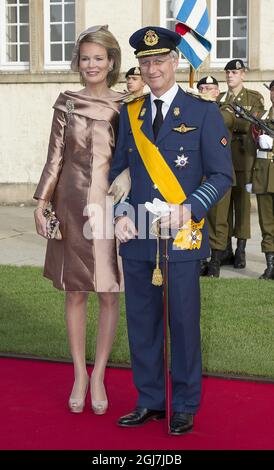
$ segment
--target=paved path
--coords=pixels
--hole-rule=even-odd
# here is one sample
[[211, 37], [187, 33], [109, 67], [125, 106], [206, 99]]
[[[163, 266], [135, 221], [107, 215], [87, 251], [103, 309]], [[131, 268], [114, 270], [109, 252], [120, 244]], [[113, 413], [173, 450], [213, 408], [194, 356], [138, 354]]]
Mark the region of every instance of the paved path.
[[[0, 206], [0, 264], [10, 264], [19, 266], [26, 265], [43, 266], [46, 244], [46, 240], [36, 235], [35, 227], [33, 217], [33, 207], [4, 206]], [[251, 204], [254, 209], [252, 213], [252, 239], [247, 242], [247, 268], [242, 270], [236, 270], [232, 267], [222, 267], [221, 272], [221, 276], [226, 278], [231, 277], [246, 278], [251, 277], [256, 278], [265, 270], [265, 260], [264, 256], [261, 252], [261, 237], [257, 213], [255, 209], [255, 203]]]

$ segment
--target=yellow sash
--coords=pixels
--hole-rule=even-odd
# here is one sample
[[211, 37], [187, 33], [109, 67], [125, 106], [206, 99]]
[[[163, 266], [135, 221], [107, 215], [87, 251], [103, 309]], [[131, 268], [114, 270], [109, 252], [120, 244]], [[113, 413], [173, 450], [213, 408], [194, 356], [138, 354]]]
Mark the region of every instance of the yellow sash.
[[[148, 173], [162, 195], [167, 202], [173, 204], [181, 204], [185, 201], [186, 196], [181, 186], [176, 177], [166, 162], [159, 150], [145, 135], [141, 130], [142, 120], [138, 119], [142, 107], [144, 102], [143, 98], [128, 105], [128, 113], [132, 131], [137, 148]], [[173, 243], [177, 247], [183, 249], [191, 249], [200, 248], [202, 238], [202, 234], [200, 230], [204, 224], [204, 218], [198, 224], [191, 220], [186, 224], [186, 228], [179, 230]]]

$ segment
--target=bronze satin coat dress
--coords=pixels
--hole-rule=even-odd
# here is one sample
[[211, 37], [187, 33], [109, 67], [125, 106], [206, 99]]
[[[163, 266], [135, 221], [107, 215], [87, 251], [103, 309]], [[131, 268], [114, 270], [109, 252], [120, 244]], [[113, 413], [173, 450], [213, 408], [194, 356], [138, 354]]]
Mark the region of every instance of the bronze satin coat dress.
[[34, 195], [35, 200], [39, 198], [50, 201], [60, 223], [62, 240], [48, 240], [44, 271], [44, 276], [52, 280], [54, 287], [67, 291], [76, 291], [117, 292], [123, 290], [123, 281], [121, 260], [118, 254], [117, 242], [113, 234], [112, 198], [106, 198], [109, 187], [108, 174], [118, 128], [119, 112], [125, 94], [119, 93], [105, 99], [95, 99], [80, 93], [67, 91], [60, 94], [54, 106], [54, 112], [47, 160]]

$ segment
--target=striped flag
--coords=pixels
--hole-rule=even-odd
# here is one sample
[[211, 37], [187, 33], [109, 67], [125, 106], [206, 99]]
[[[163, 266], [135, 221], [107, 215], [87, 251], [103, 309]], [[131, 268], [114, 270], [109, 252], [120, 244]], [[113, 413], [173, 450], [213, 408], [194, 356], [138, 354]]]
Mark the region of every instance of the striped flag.
[[211, 49], [210, 30], [209, 18], [206, 0], [172, 0], [171, 6], [174, 16], [179, 22], [176, 26], [176, 32], [180, 34], [182, 37], [181, 43], [179, 44], [178, 48], [193, 67], [194, 69], [198, 69], [209, 53]]

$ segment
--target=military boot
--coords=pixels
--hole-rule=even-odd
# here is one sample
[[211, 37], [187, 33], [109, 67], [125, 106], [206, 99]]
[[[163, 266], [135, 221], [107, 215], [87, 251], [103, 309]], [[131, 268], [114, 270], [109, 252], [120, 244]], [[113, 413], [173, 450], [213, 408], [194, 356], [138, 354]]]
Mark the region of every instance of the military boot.
[[237, 248], [235, 252], [234, 267], [236, 269], [242, 269], [246, 267], [246, 256], [245, 251], [246, 243], [246, 239], [238, 239], [237, 242]]
[[207, 259], [202, 259], [200, 262], [200, 276], [206, 276], [207, 274], [208, 267], [208, 263]]
[[220, 260], [221, 266], [226, 265], [234, 265], [234, 255], [232, 247], [232, 242], [231, 237], [228, 241], [226, 249], [223, 251], [222, 252], [222, 256]]
[[259, 279], [272, 280], [274, 280], [274, 253], [272, 252], [269, 252], [265, 253], [267, 267], [263, 274], [259, 277]]
[[211, 258], [208, 264], [207, 274], [207, 277], [214, 277], [219, 278], [220, 274], [220, 267], [221, 263], [220, 260], [223, 255], [224, 251], [218, 250], [213, 250], [212, 248], [211, 257]]

